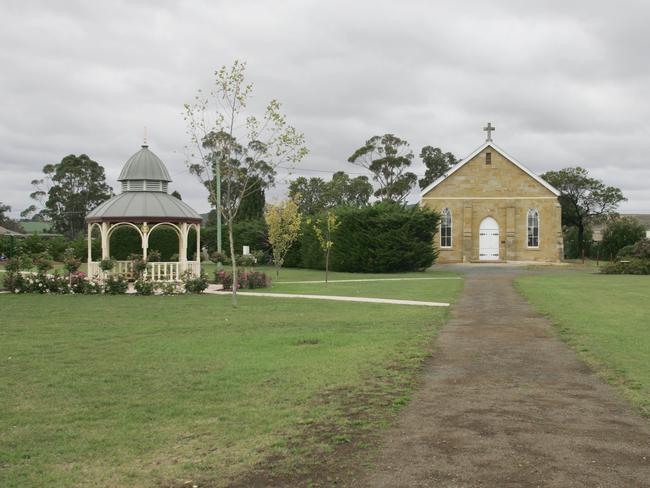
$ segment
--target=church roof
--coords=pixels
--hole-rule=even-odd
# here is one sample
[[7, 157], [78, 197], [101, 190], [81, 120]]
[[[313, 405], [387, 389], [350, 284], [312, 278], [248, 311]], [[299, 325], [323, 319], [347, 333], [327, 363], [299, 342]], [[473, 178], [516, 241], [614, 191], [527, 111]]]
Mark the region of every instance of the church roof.
[[516, 166], [523, 171], [540, 184], [557, 196], [561, 195], [559, 191], [539, 176], [535, 174], [514, 158], [495, 145], [493, 141], [487, 141], [479, 147], [473, 152], [450, 169], [448, 172], [437, 179], [421, 191], [421, 198], [451, 175], [461, 168], [487, 147], [490, 147], [502, 155]]
[[148, 149], [148, 145], [144, 144], [140, 150], [128, 159], [119, 176], [117, 181], [136, 180], [164, 181], [168, 182], [172, 181], [170, 176], [164, 164], [157, 155]]

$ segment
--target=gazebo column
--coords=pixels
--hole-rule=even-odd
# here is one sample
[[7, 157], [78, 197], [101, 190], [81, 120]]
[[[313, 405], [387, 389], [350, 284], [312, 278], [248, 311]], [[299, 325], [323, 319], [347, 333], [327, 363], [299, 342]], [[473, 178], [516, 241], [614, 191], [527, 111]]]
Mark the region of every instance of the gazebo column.
[[199, 264], [199, 268], [200, 270], [201, 255], [200, 234], [201, 229], [201, 225], [199, 224], [195, 224], [196, 238], [196, 260]]
[[149, 230], [147, 224], [147, 222], [144, 222], [141, 229], [142, 249], [143, 260], [147, 260], [148, 250], [148, 246]]
[[110, 249], [109, 226], [109, 222], [102, 222], [100, 231], [101, 237], [102, 256], [102, 260], [106, 259], [110, 259]]
[[188, 236], [189, 228], [187, 223], [183, 222], [179, 224], [180, 229], [179, 242], [179, 252], [180, 274], [184, 273], [187, 269], [187, 250]]
[[90, 266], [92, 262], [92, 246], [91, 242], [92, 234], [92, 224], [88, 224], [87, 227], [87, 259], [88, 269], [90, 272]]

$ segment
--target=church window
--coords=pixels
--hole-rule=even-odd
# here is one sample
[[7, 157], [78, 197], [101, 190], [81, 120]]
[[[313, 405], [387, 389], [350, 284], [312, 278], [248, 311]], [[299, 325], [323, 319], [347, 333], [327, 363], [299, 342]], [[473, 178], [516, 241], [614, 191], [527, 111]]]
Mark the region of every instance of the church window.
[[535, 209], [529, 209], [527, 215], [527, 243], [528, 247], [539, 247], [539, 212]]
[[485, 164], [487, 165], [491, 165], [491, 152], [486, 152], [485, 155]]
[[450, 210], [446, 207], [442, 212], [441, 216], [440, 239], [440, 244], [442, 248], [452, 248], [452, 216]]

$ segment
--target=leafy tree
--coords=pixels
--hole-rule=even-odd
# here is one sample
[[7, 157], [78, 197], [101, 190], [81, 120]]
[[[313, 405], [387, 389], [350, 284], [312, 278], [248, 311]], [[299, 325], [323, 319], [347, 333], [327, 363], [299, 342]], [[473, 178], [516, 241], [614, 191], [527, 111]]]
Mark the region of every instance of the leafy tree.
[[289, 197], [296, 202], [299, 208], [300, 212], [306, 215], [314, 215], [327, 207], [326, 196], [326, 192], [327, 184], [322, 178], [318, 177], [307, 178], [302, 176], [292, 180], [289, 184]]
[[459, 162], [451, 152], [443, 153], [440, 148], [429, 146], [424, 146], [420, 153], [420, 157], [425, 165], [426, 169], [424, 177], [419, 180], [419, 187], [423, 189], [448, 172], [452, 167]]
[[[280, 111], [280, 103], [275, 100], [269, 102], [261, 118], [247, 112], [247, 104], [252, 94], [252, 85], [245, 83], [245, 63], [236, 62], [229, 68], [225, 66], [215, 72], [214, 85], [207, 95], [199, 91], [192, 103], [184, 104], [188, 135], [195, 154], [188, 154], [188, 165], [191, 173], [197, 176], [209, 193], [209, 201], [219, 209], [228, 229], [230, 248], [233, 283], [238, 283], [233, 232], [233, 227], [244, 199], [259, 186], [265, 188], [273, 184], [277, 166], [281, 164], [297, 164], [307, 153], [304, 136], [286, 122], [286, 118]], [[236, 286], [232, 288], [232, 305], [237, 307]], [[220, 174], [219, 182], [214, 176]]]
[[312, 226], [314, 232], [325, 255], [325, 283], [328, 284], [328, 279], [330, 254], [334, 244], [333, 237], [340, 223], [335, 213], [331, 211], [327, 211], [326, 215], [324, 220], [318, 219], [313, 221], [309, 220], [307, 223]]
[[296, 201], [301, 212], [306, 215], [314, 215], [326, 209], [342, 205], [357, 207], [367, 205], [374, 189], [366, 176], [351, 178], [343, 171], [335, 172], [329, 183], [318, 177], [309, 178], [299, 177], [289, 183], [289, 196]]
[[11, 211], [11, 206], [3, 204], [4, 203], [0, 202], [0, 226], [4, 227], [17, 232], [21, 232], [22, 230], [18, 222], [8, 216], [7, 213]]
[[32, 198], [44, 202], [45, 208], [44, 212], [50, 217], [56, 230], [70, 237], [74, 237], [84, 229], [84, 220], [87, 213], [98, 205], [112, 196], [112, 189], [106, 183], [104, 168], [85, 154], [77, 156], [72, 154], [65, 157], [57, 164], [48, 164], [43, 167], [44, 178], [37, 180], [33, 180], [32, 185], [36, 186], [36, 191], [31, 194]]
[[384, 201], [392, 201], [403, 203], [411, 189], [417, 180], [417, 175], [406, 170], [412, 165], [413, 154], [407, 141], [401, 139], [392, 134], [386, 134], [382, 136], [373, 136], [360, 148], [355, 151], [347, 160], [351, 163], [366, 168], [372, 173], [374, 179], [380, 187], [373, 193]]
[[606, 186], [602, 181], [590, 177], [587, 170], [580, 167], [573, 167], [554, 171], [549, 171], [541, 176], [562, 193], [559, 198], [562, 208], [562, 223], [566, 226], [575, 226], [577, 230], [577, 239], [582, 255], [586, 249], [585, 232], [589, 224], [601, 220], [615, 213], [619, 203], [626, 200], [620, 189], [612, 186]]
[[264, 218], [265, 198], [264, 184], [257, 178], [251, 178], [251, 190], [242, 200], [237, 219], [238, 221], [255, 220]]
[[326, 196], [328, 207], [332, 207], [344, 205], [347, 206], [358, 207], [367, 205], [373, 192], [373, 187], [366, 176], [358, 176], [351, 179], [344, 171], [339, 171], [333, 174], [331, 181], [327, 183]]
[[289, 199], [276, 205], [267, 205], [265, 213], [265, 218], [268, 228], [268, 240], [272, 247], [272, 251], [273, 261], [276, 268], [276, 276], [279, 276], [279, 270], [282, 266], [287, 252], [300, 233], [301, 223], [301, 215], [298, 209], [298, 205], [293, 200]]
[[645, 227], [636, 219], [628, 217], [611, 219], [607, 224], [604, 231], [601, 245], [605, 257], [615, 257], [621, 248], [627, 246], [631, 246], [645, 237]]

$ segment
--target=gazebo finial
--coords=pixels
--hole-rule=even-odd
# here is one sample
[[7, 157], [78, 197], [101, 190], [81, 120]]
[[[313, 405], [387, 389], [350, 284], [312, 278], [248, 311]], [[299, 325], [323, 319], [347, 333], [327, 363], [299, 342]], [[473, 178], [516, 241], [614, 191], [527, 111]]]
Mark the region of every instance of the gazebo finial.
[[148, 147], [147, 136], [147, 128], [148, 127], [144, 126], [144, 134], [143, 143], [141, 147], [143, 148], [147, 148]]

